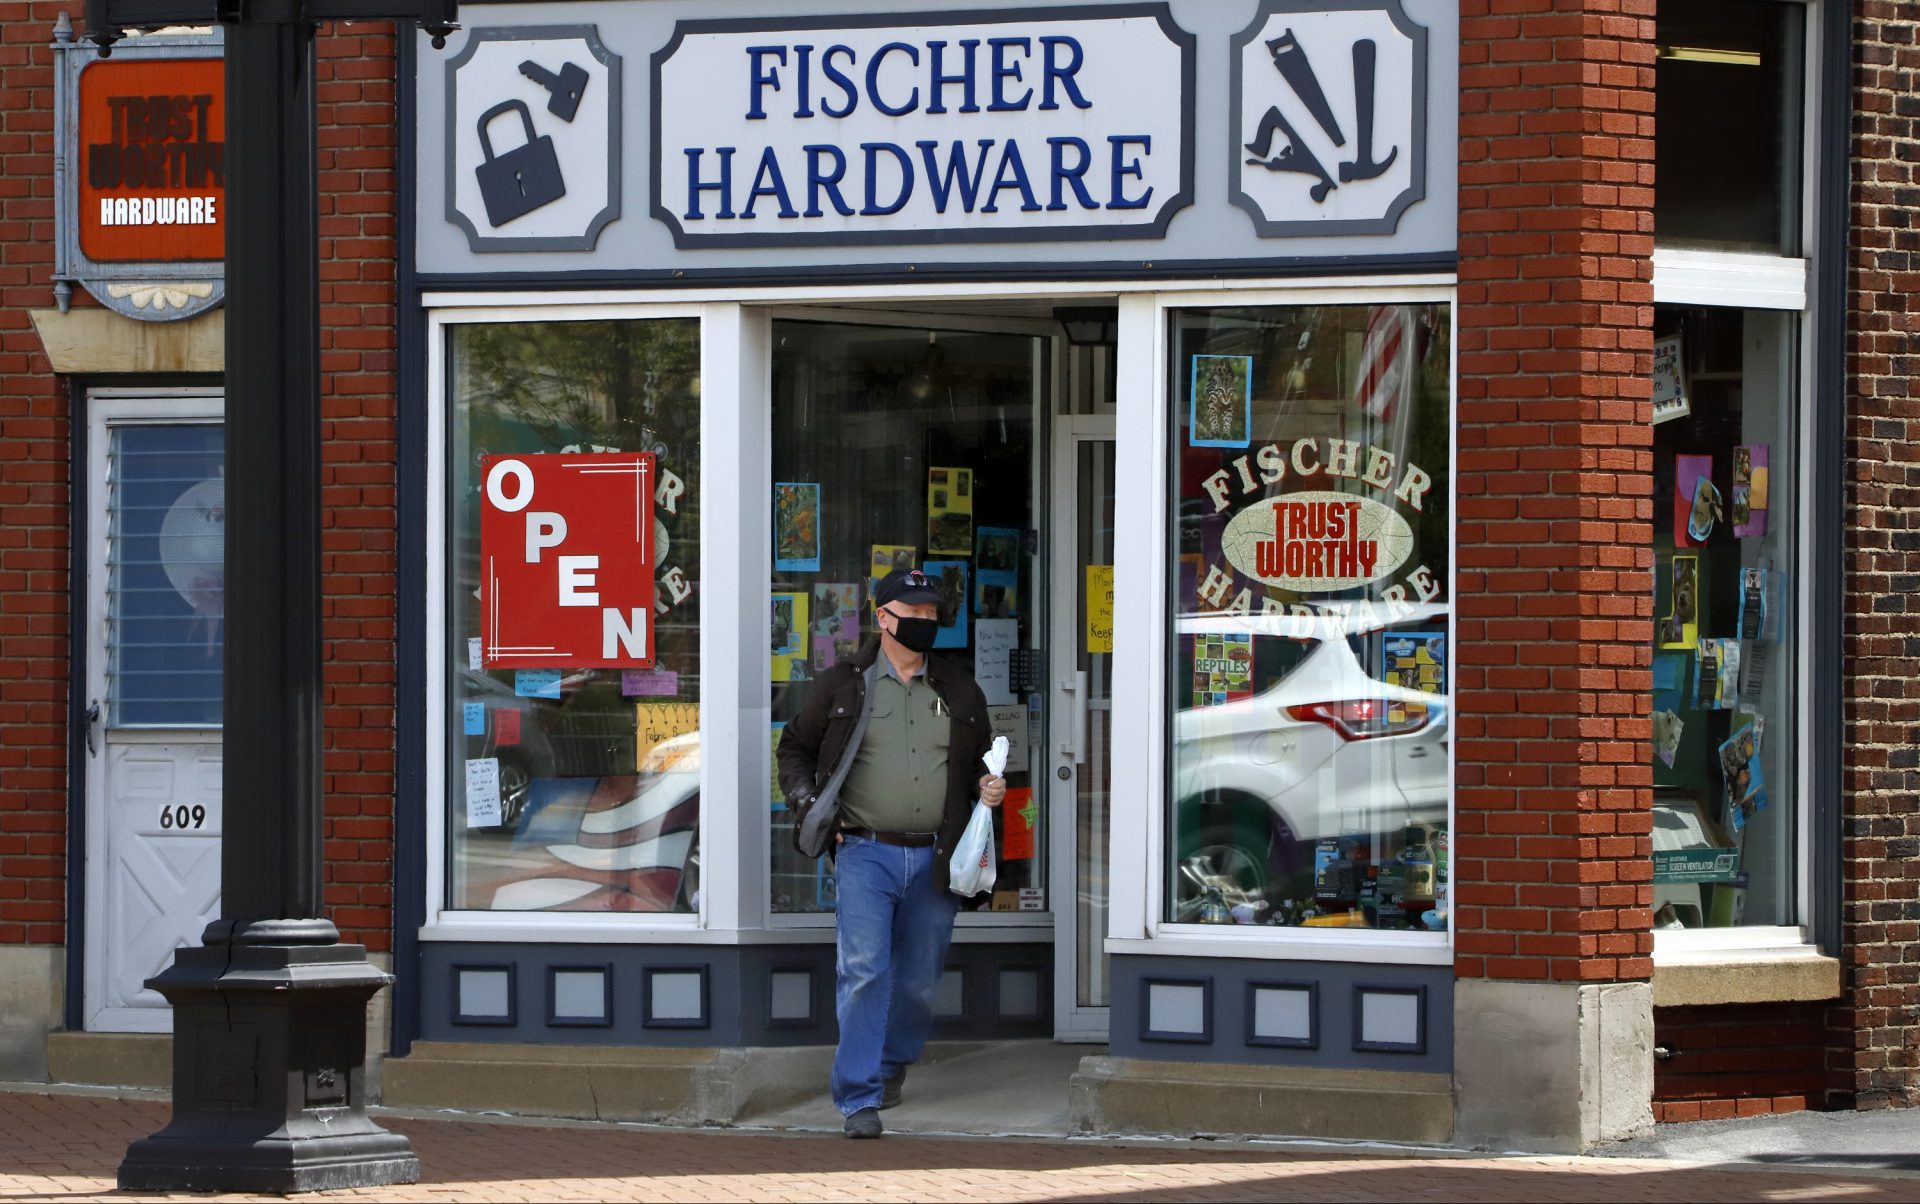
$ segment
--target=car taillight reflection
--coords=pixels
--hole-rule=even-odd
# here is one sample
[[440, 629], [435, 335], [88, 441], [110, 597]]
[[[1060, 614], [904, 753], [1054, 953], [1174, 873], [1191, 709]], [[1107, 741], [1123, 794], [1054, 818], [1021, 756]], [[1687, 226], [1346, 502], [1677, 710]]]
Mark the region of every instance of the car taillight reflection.
[[1349, 699], [1345, 700], [1292, 705], [1286, 708], [1287, 715], [1297, 720], [1323, 724], [1350, 741], [1409, 734], [1421, 730], [1430, 721], [1430, 708], [1419, 704], [1383, 699]]

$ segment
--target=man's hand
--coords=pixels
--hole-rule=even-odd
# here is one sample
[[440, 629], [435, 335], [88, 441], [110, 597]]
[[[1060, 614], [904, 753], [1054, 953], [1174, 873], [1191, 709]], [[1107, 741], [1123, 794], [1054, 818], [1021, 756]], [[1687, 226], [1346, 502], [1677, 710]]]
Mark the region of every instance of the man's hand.
[[980, 801], [989, 808], [997, 808], [1002, 802], [1007, 790], [1005, 778], [993, 775], [983, 775], [978, 783]]

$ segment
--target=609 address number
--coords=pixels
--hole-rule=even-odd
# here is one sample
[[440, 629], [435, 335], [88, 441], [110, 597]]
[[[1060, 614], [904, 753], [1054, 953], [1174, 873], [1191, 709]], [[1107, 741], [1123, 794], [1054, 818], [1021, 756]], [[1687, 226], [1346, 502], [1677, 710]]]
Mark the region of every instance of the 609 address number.
[[160, 827], [164, 830], [197, 830], [205, 827], [207, 816], [207, 808], [200, 804], [178, 804], [165, 806], [160, 809]]

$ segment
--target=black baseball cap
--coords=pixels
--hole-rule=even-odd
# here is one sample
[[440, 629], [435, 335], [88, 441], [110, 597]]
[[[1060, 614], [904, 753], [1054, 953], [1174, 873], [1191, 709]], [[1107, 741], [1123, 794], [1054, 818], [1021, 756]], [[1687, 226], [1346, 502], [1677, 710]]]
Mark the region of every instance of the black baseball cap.
[[895, 569], [880, 579], [873, 588], [875, 610], [897, 600], [912, 605], [938, 602], [940, 596], [937, 587], [919, 568], [908, 570]]

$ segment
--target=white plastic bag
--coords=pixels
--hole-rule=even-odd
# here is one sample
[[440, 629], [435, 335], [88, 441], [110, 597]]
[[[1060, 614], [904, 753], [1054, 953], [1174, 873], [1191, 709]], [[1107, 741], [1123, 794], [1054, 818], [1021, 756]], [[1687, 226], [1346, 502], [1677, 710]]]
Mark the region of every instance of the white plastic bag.
[[[992, 812], [984, 803], [976, 801], [967, 826], [955, 847], [950, 863], [950, 890], [957, 895], [968, 897], [991, 891], [997, 878], [993, 847], [993, 829]], [[1003, 773], [1010, 749], [1008, 739], [997, 735], [983, 760], [990, 774], [997, 777]]]
[[968, 897], [992, 890], [997, 876], [992, 844], [993, 826], [991, 810], [982, 803], [976, 802], [968, 824], [956, 846], [950, 864], [950, 890], [957, 895]]

